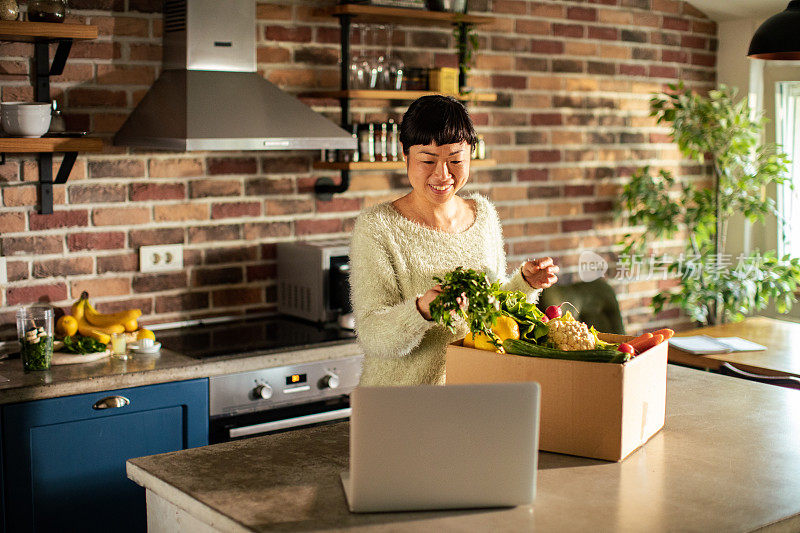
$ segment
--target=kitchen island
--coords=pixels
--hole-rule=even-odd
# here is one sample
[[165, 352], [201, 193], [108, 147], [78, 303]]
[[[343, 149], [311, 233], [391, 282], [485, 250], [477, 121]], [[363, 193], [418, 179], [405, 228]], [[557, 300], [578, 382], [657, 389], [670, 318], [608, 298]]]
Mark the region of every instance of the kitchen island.
[[644, 446], [619, 464], [540, 451], [537, 494], [534, 505], [503, 509], [400, 513], [352, 514], [348, 511], [338, 474], [348, 467], [349, 425], [342, 423], [130, 460], [127, 466], [129, 477], [147, 489], [148, 531], [199, 531], [344, 530], [352, 528], [375, 531], [748, 531], [763, 527], [783, 531], [798, 531], [800, 522], [800, 392], [669, 365], [666, 426]]

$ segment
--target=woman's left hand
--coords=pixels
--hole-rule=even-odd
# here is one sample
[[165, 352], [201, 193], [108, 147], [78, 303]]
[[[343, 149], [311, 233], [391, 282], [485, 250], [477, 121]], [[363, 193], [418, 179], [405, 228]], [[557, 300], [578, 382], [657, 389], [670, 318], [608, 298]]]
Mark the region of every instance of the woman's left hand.
[[546, 257], [525, 262], [522, 267], [522, 275], [528, 285], [535, 289], [543, 289], [551, 286], [556, 283], [558, 279], [556, 275], [560, 268], [554, 264], [552, 258]]

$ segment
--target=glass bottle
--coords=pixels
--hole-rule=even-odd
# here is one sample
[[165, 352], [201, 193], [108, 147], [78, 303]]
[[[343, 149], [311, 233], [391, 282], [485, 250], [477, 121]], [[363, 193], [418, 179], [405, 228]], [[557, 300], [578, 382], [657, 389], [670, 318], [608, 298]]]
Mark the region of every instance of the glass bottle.
[[388, 123], [382, 122], [376, 132], [375, 151], [376, 161], [388, 161]]
[[388, 146], [388, 155], [390, 161], [398, 161], [399, 145], [399, 136], [398, 125], [393, 119], [389, 119]]
[[478, 135], [478, 140], [476, 146], [476, 159], [482, 160], [486, 159], [486, 149], [485, 140], [483, 135]]
[[375, 162], [375, 131], [374, 124], [370, 123], [368, 124], [363, 124], [359, 130], [359, 144], [360, 160], [363, 161]]
[[[352, 128], [352, 137], [356, 140], [357, 144], [359, 142], [358, 131], [358, 125], [353, 123]], [[351, 154], [351, 162], [357, 162], [360, 160], [359, 155], [359, 149], [358, 146]]]

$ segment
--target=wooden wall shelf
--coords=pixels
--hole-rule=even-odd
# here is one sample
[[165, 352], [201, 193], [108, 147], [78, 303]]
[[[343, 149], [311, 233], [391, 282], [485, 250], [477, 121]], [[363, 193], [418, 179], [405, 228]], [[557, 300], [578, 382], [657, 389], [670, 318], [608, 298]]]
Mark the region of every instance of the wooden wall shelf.
[[[321, 13], [339, 18], [340, 34], [340, 56], [345, 59], [340, 62], [340, 91], [330, 90], [303, 92], [300, 97], [339, 99], [342, 127], [348, 130], [352, 127], [351, 100], [398, 100], [411, 101], [423, 96], [438, 93], [429, 91], [351, 90], [349, 83], [350, 74], [348, 62], [351, 55], [350, 31], [352, 23], [387, 23], [420, 26], [454, 26], [459, 29], [457, 50], [459, 66], [464, 65], [467, 47], [467, 29], [473, 26], [495, 22], [495, 17], [490, 16], [355, 4], [340, 4], [330, 8], [320, 9]], [[316, 163], [312, 166], [318, 170], [340, 171], [341, 178], [337, 184], [327, 175], [316, 180], [314, 190], [318, 199], [329, 200], [333, 195], [348, 191], [350, 171], [363, 171], [400, 170], [406, 167], [404, 161], [394, 162]], [[492, 93], [471, 93], [455, 96], [462, 101], [493, 102], [497, 100], [497, 95]], [[496, 164], [493, 160], [477, 160], [472, 163], [473, 168], [487, 167]], [[466, 70], [459, 68], [459, 87], [466, 87]]]
[[[74, 40], [90, 40], [98, 37], [98, 26], [75, 24], [15, 21], [0, 21], [0, 40], [19, 42], [31, 42], [34, 46], [34, 77], [35, 101], [50, 104], [50, 77], [62, 74]], [[0, 151], [5, 161], [5, 153], [38, 153], [39, 179], [39, 214], [53, 214], [53, 184], [65, 184], [76, 160], [78, 152], [94, 152], [101, 151], [103, 146], [102, 140], [94, 138], [78, 138], [53, 137], [32, 139], [12, 138], [0, 138]], [[54, 152], [65, 153], [54, 181], [52, 174], [52, 160]], [[50, 59], [50, 46], [53, 42], [58, 43], [51, 64]]]
[[0, 152], [5, 153], [32, 153], [65, 152], [100, 152], [103, 148], [103, 141], [99, 138], [84, 137], [78, 138], [52, 137], [44, 137], [42, 138], [0, 138]]
[[0, 21], [0, 40], [23, 42], [32, 42], [40, 40], [76, 39], [81, 40], [96, 39], [98, 35], [98, 26], [62, 23], [29, 22], [15, 21]]
[[[443, 94], [430, 91], [398, 90], [331, 90], [327, 91], [313, 91], [301, 93], [297, 96], [309, 98], [334, 98], [339, 99], [343, 98], [356, 99], [391, 100], [415, 100], [423, 96], [437, 94]], [[482, 102], [493, 102], [497, 100], [497, 93], [467, 93], [469, 94], [449, 95], [463, 101]]]
[[496, 19], [490, 16], [486, 16], [414, 9], [351, 4], [339, 4], [326, 12], [334, 16], [349, 15], [359, 22], [366, 22], [423, 25], [442, 25], [462, 23], [478, 25], [491, 23]]

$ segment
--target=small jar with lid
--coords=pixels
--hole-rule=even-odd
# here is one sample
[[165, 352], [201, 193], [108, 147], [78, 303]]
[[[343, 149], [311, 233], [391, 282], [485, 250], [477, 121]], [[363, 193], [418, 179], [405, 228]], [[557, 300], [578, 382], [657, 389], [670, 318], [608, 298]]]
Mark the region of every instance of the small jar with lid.
[[0, 20], [11, 21], [17, 20], [19, 17], [19, 8], [17, 0], [0, 0]]
[[68, 4], [68, 0], [29, 0], [28, 5], [28, 20], [32, 22], [44, 22], [57, 23], [64, 22], [67, 12]]

